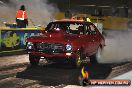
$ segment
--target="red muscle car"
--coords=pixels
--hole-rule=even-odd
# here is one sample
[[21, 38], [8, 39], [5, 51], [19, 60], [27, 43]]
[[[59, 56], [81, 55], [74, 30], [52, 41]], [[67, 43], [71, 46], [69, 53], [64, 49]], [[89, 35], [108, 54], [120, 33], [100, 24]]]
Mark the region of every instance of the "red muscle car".
[[47, 26], [43, 32], [43, 35], [37, 36], [33, 36], [27, 39], [27, 46], [26, 46], [29, 53], [29, 60], [31, 65], [38, 65], [40, 59], [45, 59], [55, 61], [68, 61], [72, 64], [71, 65], [78, 67], [81, 65], [82, 60], [84, 60], [88, 57], [90, 58], [90, 62], [92, 63], [96, 63], [99, 61], [97, 60], [101, 58], [101, 51], [105, 45], [105, 40], [104, 38], [97, 28], [93, 23], [84, 21], [76, 20], [59, 20], [61, 21], [50, 22]]

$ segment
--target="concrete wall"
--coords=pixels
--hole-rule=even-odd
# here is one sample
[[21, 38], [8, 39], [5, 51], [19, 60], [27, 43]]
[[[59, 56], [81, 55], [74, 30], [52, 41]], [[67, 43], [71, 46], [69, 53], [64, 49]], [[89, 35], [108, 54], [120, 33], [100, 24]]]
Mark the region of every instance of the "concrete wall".
[[5, 29], [0, 29], [0, 53], [5, 52], [9, 52], [18, 51], [25, 50], [26, 40], [27, 38], [35, 35], [40, 35], [41, 33], [40, 29], [32, 28], [21, 28], [23, 29], [19, 28], [3, 28]]

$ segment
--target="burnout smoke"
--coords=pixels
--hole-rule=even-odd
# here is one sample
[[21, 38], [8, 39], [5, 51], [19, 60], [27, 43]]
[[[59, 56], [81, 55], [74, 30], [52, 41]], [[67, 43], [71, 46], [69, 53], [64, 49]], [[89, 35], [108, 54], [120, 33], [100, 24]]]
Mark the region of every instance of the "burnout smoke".
[[[31, 22], [30, 22], [32, 19], [32, 23], [33, 21], [35, 25], [47, 25], [50, 21], [54, 20], [54, 14], [58, 12], [59, 11], [55, 5], [51, 4], [48, 3], [47, 0], [10, 0], [10, 3], [6, 3], [6, 5], [0, 5], [0, 11], [4, 11], [4, 13], [0, 15], [0, 18], [4, 19], [6, 21], [14, 21], [15, 23], [15, 18], [16, 12], [20, 7], [21, 5], [25, 5], [27, 13], [28, 13], [29, 23], [29, 25], [32, 25], [33, 26]], [[6, 14], [10, 13], [9, 14], [9, 15]]]
[[30, 19], [35, 23], [33, 24], [39, 25], [43, 25], [43, 24], [47, 25], [50, 21], [54, 20], [54, 13], [58, 12], [59, 10], [52, 4], [48, 4], [47, 0], [17, 0], [17, 8], [21, 6], [20, 5], [24, 4], [26, 7], [26, 8], [28, 15], [29, 19]]
[[113, 63], [128, 62], [132, 62], [132, 31], [107, 31], [106, 43], [106, 47], [104, 48], [103, 55], [103, 59], [99, 61], [102, 62], [109, 63]]
[[3, 25], [3, 22], [10, 22], [11, 23], [15, 22], [15, 14], [16, 10], [13, 6], [9, 5], [8, 4], [3, 2], [4, 1], [0, 1], [0, 13], [1, 11], [0, 16], [0, 25]]

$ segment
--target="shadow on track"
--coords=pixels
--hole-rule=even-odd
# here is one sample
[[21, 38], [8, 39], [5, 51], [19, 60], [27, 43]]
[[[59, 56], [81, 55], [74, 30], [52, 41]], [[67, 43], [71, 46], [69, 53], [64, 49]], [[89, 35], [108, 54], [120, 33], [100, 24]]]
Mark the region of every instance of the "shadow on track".
[[[66, 85], [77, 85], [78, 83], [78, 78], [81, 73], [81, 68], [83, 67], [78, 68], [72, 68], [70, 65], [66, 64], [61, 64], [53, 63], [55, 64], [51, 64], [46, 66], [40, 66], [42, 65], [35, 67], [28, 66], [23, 72], [21, 72], [17, 73], [16, 77], [18, 78], [27, 79], [35, 80], [39, 81], [39, 84], [47, 86], [55, 86], [63, 84]], [[86, 64], [82, 65], [85, 66], [87, 69], [88, 70], [90, 79], [104, 79], [108, 77], [112, 70], [111, 66], [108, 64]]]

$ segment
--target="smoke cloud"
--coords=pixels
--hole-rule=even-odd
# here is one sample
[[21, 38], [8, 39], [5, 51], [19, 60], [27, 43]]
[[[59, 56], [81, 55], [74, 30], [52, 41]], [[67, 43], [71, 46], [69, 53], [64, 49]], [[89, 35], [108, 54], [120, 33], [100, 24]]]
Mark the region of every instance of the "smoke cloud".
[[[0, 4], [0, 11], [2, 11], [1, 15], [0, 13], [0, 19], [1, 17], [2, 21], [15, 22], [15, 18], [16, 12], [20, 7], [21, 5], [25, 5], [27, 13], [28, 13], [29, 22], [30, 23], [28, 24], [33, 26], [34, 23], [36, 25], [47, 25], [50, 21], [54, 20], [54, 14], [58, 12], [59, 12], [59, 8], [58, 10], [57, 8], [54, 4], [50, 4], [46, 1], [48, 0], [10, 0], [10, 3], [3, 3], [2, 1], [0, 2], [4, 4]], [[32, 23], [33, 21], [33, 24]]]
[[0, 13], [1, 11], [0, 16], [0, 25], [2, 25], [4, 21], [5, 22], [11, 22], [11, 23], [15, 21], [15, 13], [16, 15], [15, 11], [16, 12], [15, 8], [7, 4], [2, 1], [0, 1]]
[[104, 59], [100, 60], [100, 62], [109, 63], [113, 63], [128, 62], [132, 62], [132, 31], [107, 31], [106, 43], [106, 47], [104, 49], [103, 54], [103, 58]]

